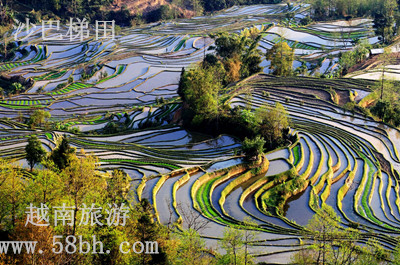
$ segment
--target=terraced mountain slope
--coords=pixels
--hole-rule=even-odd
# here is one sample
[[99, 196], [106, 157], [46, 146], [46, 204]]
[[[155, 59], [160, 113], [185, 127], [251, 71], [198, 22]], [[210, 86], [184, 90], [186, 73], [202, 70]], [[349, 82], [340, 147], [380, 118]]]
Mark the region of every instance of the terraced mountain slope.
[[[256, 175], [243, 165], [242, 159], [234, 154], [241, 144], [231, 136], [224, 135], [214, 138], [188, 132], [171, 122], [181, 106], [176, 92], [181, 69], [202, 60], [212, 42], [206, 33], [221, 31], [235, 32], [254, 25], [264, 30], [260, 49], [264, 51], [272, 46], [279, 35], [296, 48], [296, 54], [305, 61], [311, 74], [318, 72], [328, 75], [337, 69], [337, 52], [351, 48], [351, 36], [367, 37], [372, 44], [378, 40], [370, 29], [371, 20], [358, 20], [349, 25], [344, 22], [316, 24], [306, 27], [297, 26], [296, 21], [305, 15], [307, 6], [265, 5], [229, 8], [211, 17], [203, 17], [152, 24], [132, 29], [122, 29], [114, 40], [96, 40], [91, 30], [91, 37], [82, 41], [71, 41], [67, 38], [56, 41], [42, 41], [40, 27], [20, 47], [28, 52], [24, 55], [17, 53], [13, 61], [0, 64], [0, 72], [4, 74], [34, 79], [35, 83], [27, 92], [0, 100], [0, 154], [4, 157], [14, 157], [24, 163], [24, 146], [29, 135], [37, 134], [49, 152], [64, 133], [69, 135], [73, 146], [95, 154], [100, 158], [102, 171], [120, 167], [129, 174], [138, 198], [147, 198], [154, 205], [160, 223], [167, 223], [170, 219], [182, 222], [180, 206], [189, 203], [189, 207], [202, 213], [202, 218], [212, 221], [202, 233], [210, 246], [216, 245], [226, 225], [242, 226], [243, 217], [249, 216], [257, 221], [260, 238], [251, 249], [260, 261], [286, 263], [293, 252], [305, 247], [301, 240], [301, 231], [316, 209], [324, 203], [332, 206], [342, 219], [343, 226], [359, 223], [363, 242], [377, 233], [379, 242], [390, 251], [396, 246], [400, 227], [399, 162], [400, 132], [359, 114], [346, 112], [338, 105], [368, 95], [371, 81], [349, 79], [279, 78], [268, 75], [268, 67], [260, 74], [237, 84], [230, 92], [230, 106], [251, 105], [253, 109], [263, 104], [279, 102], [288, 109], [293, 124], [291, 133], [299, 135], [299, 141], [288, 147], [266, 154], [269, 163], [267, 173]], [[268, 206], [268, 200], [280, 184], [274, 182], [277, 175], [290, 182], [293, 175], [305, 179], [308, 185], [288, 199], [284, 212], [273, 216]], [[80, 128], [82, 134], [44, 128], [35, 131], [16, 121], [19, 116], [28, 117], [34, 108], [42, 108], [50, 112], [54, 123]], [[128, 131], [111, 135], [99, 135], [98, 131], [110, 121], [124, 123], [128, 119]], [[297, 20], [279, 22], [287, 11], [295, 11]], [[313, 68], [317, 60], [329, 54], [333, 55], [331, 59], [321, 59], [321, 66]], [[344, 29], [350, 34], [341, 36], [336, 33]], [[93, 76], [84, 79], [92, 68]], [[158, 126], [148, 128], [149, 122]], [[58, 32], [46, 31], [49, 36]], [[264, 61], [262, 66], [268, 66], [270, 62]], [[292, 24], [288, 29], [283, 22]], [[294, 68], [301, 63], [296, 60]]]

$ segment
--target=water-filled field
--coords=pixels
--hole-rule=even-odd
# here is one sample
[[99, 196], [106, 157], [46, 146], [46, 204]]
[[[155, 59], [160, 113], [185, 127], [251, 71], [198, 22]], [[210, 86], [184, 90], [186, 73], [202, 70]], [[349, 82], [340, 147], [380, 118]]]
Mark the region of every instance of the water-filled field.
[[[287, 108], [292, 122], [291, 134], [298, 134], [299, 140], [286, 148], [265, 154], [270, 163], [267, 173], [255, 176], [245, 170], [232, 173], [229, 169], [240, 168], [243, 162], [237, 154], [241, 142], [226, 134], [215, 138], [186, 131], [179, 126], [170, 123], [180, 106], [177, 90], [181, 70], [201, 61], [213, 43], [207, 33], [222, 31], [236, 32], [254, 26], [265, 29], [259, 48], [264, 51], [282, 39], [295, 49], [298, 56], [309, 65], [309, 74], [332, 74], [337, 67], [337, 53], [352, 48], [351, 37], [367, 38], [371, 44], [377, 42], [368, 19], [315, 24], [305, 27], [298, 25], [295, 20], [289, 23], [291, 27], [280, 21], [280, 15], [295, 11], [297, 19], [305, 16], [307, 5], [293, 5], [289, 11], [288, 5], [258, 5], [244, 7], [233, 7], [213, 15], [152, 24], [133, 29], [121, 29], [114, 40], [86, 39], [82, 42], [65, 40], [53, 41], [42, 41], [40, 28], [21, 44], [28, 52], [24, 58], [19, 55], [11, 62], [0, 64], [0, 71], [12, 76], [17, 75], [34, 79], [34, 85], [27, 92], [0, 100], [0, 151], [2, 157], [13, 157], [24, 163], [24, 147], [28, 136], [36, 133], [49, 152], [64, 133], [70, 136], [72, 146], [99, 156], [102, 171], [120, 167], [129, 173], [138, 199], [147, 198], [154, 206], [158, 220], [162, 223], [181, 220], [179, 205], [189, 204], [191, 209], [202, 212], [202, 218], [212, 220], [202, 233], [214, 246], [227, 225], [241, 226], [244, 218], [250, 216], [259, 224], [260, 236], [252, 251], [259, 261], [286, 263], [293, 252], [305, 247], [301, 240], [301, 230], [319, 206], [325, 203], [333, 207], [341, 219], [344, 227], [355, 221], [360, 224], [364, 243], [375, 231], [380, 233], [379, 240], [385, 248], [394, 249], [396, 242], [393, 238], [400, 233], [399, 154], [400, 132], [364, 116], [347, 112], [335, 104], [327, 88], [332, 87], [341, 91], [343, 98], [352, 96], [355, 90], [360, 95], [368, 95], [370, 82], [362, 80], [342, 79], [338, 80], [298, 79], [289, 86], [269, 75], [262, 74], [237, 85], [238, 90], [230, 99], [231, 107], [249, 105], [254, 109], [266, 103], [272, 104], [279, 102]], [[274, 176], [295, 173], [310, 182], [308, 187], [288, 200], [283, 215], [272, 215], [263, 203], [275, 188]], [[65, 123], [72, 128], [78, 128], [81, 133], [65, 132], [61, 130], [35, 131], [16, 121], [17, 116], [27, 116], [37, 107], [47, 110], [52, 114], [51, 120]], [[121, 122], [129, 116], [128, 132], [110, 135], [98, 135], [95, 131], [103, 128], [110, 120]], [[90, 78], [82, 78], [89, 68], [94, 72]], [[157, 128], [147, 128], [147, 123], [157, 123]], [[251, 99], [246, 95], [244, 88], [251, 91]], [[311, 67], [321, 58], [321, 66]], [[164, 104], [154, 105], [162, 97]], [[267, 66], [263, 72], [270, 73]]]

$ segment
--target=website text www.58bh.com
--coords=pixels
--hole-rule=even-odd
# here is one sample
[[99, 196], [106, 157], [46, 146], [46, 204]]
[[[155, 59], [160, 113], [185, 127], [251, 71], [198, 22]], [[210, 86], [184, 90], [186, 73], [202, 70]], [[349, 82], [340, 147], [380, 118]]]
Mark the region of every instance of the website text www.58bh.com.
[[[103, 244], [101, 241], [97, 241], [95, 235], [92, 236], [92, 242], [84, 241], [81, 236], [68, 235], [63, 241], [63, 236], [53, 236], [53, 247], [51, 251], [56, 254], [60, 254], [64, 252], [68, 254], [72, 254], [76, 253], [83, 254], [109, 254], [111, 250], [104, 250]], [[43, 254], [43, 250], [39, 249], [36, 249], [37, 241], [0, 241], [0, 254], [22, 254], [25, 249], [27, 254], [32, 254], [36, 253]], [[140, 241], [132, 244], [128, 242], [122, 242], [119, 246], [119, 251], [124, 254], [134, 253], [137, 254], [159, 254], [158, 249], [158, 242], [154, 241], [150, 241], [140, 242]]]

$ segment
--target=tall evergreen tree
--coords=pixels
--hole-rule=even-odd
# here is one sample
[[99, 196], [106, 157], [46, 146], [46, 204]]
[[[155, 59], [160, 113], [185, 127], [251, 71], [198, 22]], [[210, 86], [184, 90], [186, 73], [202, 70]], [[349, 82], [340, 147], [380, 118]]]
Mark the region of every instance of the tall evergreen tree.
[[64, 135], [61, 142], [52, 152], [50, 156], [50, 158], [54, 163], [57, 167], [57, 168], [61, 170], [65, 168], [69, 165], [69, 160], [68, 162], [70, 155], [71, 155], [75, 153], [75, 149], [70, 146], [67, 137]]
[[394, 0], [384, 0], [377, 2], [377, 6], [373, 10], [372, 16], [374, 17], [373, 22], [376, 35], [378, 35], [380, 40], [384, 43], [389, 43], [393, 39], [395, 32], [394, 26], [395, 22], [395, 12], [397, 9], [397, 2]]
[[34, 166], [38, 163], [41, 162], [46, 153], [42, 146], [42, 144], [36, 135], [32, 135], [28, 140], [28, 144], [25, 148], [26, 154], [26, 158], [30, 167], [31, 172], [32, 171]]

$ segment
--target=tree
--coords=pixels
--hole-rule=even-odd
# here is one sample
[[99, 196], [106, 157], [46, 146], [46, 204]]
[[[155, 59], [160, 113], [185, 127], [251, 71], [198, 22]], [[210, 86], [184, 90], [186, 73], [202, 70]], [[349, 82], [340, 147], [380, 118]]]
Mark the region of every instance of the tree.
[[271, 69], [273, 70], [273, 74], [275, 75], [282, 76], [287, 76], [291, 74], [294, 57], [294, 49], [290, 48], [288, 44], [283, 41], [279, 41], [281, 42], [276, 43], [271, 49], [267, 51], [266, 55], [266, 59], [270, 61], [271, 63]]
[[[37, 174], [34, 179], [29, 179], [26, 189], [27, 195], [29, 198], [30, 202], [40, 206], [40, 203], [54, 205], [62, 199], [63, 195], [63, 190], [64, 188], [62, 179], [60, 175], [55, 172], [51, 170], [46, 168], [47, 169], [38, 170]], [[45, 159], [42, 163], [46, 166], [49, 167], [48, 163]]]
[[0, 159], [0, 210], [0, 221], [3, 226], [9, 229], [15, 228], [16, 220], [24, 215], [26, 201], [25, 200], [25, 191], [26, 183], [23, 179], [22, 173], [20, 171], [15, 165], [16, 162], [7, 160]]
[[366, 59], [368, 55], [369, 51], [372, 46], [370, 45], [368, 41], [364, 40], [363, 40], [356, 44], [356, 45], [354, 49], [354, 54], [356, 62], [359, 63]]
[[243, 222], [245, 230], [244, 229], [243, 233], [244, 249], [245, 247], [244, 254], [244, 265], [251, 264], [253, 264], [253, 257], [249, 255], [249, 248], [250, 244], [258, 239], [258, 235], [259, 233], [253, 228], [258, 227], [258, 224], [248, 216], [244, 218]]
[[200, 212], [195, 210], [190, 203], [183, 205], [179, 203], [177, 206], [178, 211], [182, 217], [185, 228], [189, 230], [193, 230], [197, 232], [198, 233], [206, 228], [211, 221], [207, 218], [204, 218]]
[[130, 185], [130, 179], [129, 175], [122, 170], [118, 169], [114, 169], [111, 174], [111, 175], [107, 180], [107, 196], [111, 202], [120, 205], [120, 204], [128, 201], [128, 196]]
[[[387, 260], [389, 260], [389, 256], [388, 254], [379, 242], [374, 238], [370, 238], [367, 243], [367, 246], [362, 248], [359, 255], [358, 259], [353, 263], [356, 265], [361, 265], [365, 264], [374, 265], [398, 264], [399, 260], [394, 259], [392, 262], [388, 263]], [[396, 250], [393, 256], [395, 259], [396, 257]]]
[[[155, 217], [153, 213], [153, 209], [151, 205], [147, 199], [142, 199], [136, 206], [136, 211], [139, 215], [137, 219], [135, 224], [131, 228], [133, 229], [132, 233], [138, 241], [143, 242], [149, 241], [154, 242], [156, 241], [160, 243], [161, 240], [163, 238], [162, 233], [162, 228], [159, 224], [154, 222]], [[167, 264], [167, 259], [166, 254], [163, 249], [159, 243], [158, 254], [145, 254], [143, 251], [140, 255], [140, 260], [139, 264], [146, 265], [144, 264], [158, 265]]]
[[202, 68], [198, 67], [185, 72], [181, 82], [182, 86], [181, 90], [184, 97], [184, 101], [187, 105], [194, 113], [194, 117], [192, 121], [193, 124], [199, 124], [206, 118], [211, 118], [216, 116], [218, 112], [218, 95], [219, 91], [222, 87], [222, 83], [218, 80], [218, 76], [221, 76], [221, 69], [216, 66]]
[[52, 250], [54, 246], [53, 243], [53, 237], [55, 234], [51, 226], [35, 226], [32, 224], [26, 224], [22, 220], [17, 223], [16, 227], [11, 236], [12, 240], [19, 241], [32, 241], [36, 242], [35, 247], [43, 252], [39, 254], [38, 252], [28, 253], [23, 251], [18, 257], [17, 260], [22, 264], [46, 264], [48, 265], [65, 264], [66, 254], [55, 254]]
[[178, 255], [176, 260], [173, 264], [182, 265], [190, 264], [195, 265], [207, 265], [211, 263], [212, 258], [208, 253], [204, 251], [206, 248], [205, 240], [201, 238], [197, 231], [192, 229], [188, 229], [183, 231], [178, 237], [179, 241], [178, 251]]
[[219, 243], [224, 250], [226, 251], [226, 254], [222, 256], [222, 264], [233, 264], [231, 265], [243, 264], [244, 257], [243, 246], [244, 245], [243, 238], [243, 232], [235, 228], [229, 226], [224, 229], [223, 236], [222, 240]]
[[[3, 48], [2, 52], [1, 52], [3, 56], [3, 60], [6, 60], [8, 55], [8, 48], [7, 50], [8, 45], [11, 40], [12, 36], [10, 32], [11, 28], [10, 26], [1, 26], [0, 24], [0, 31], [2, 48]], [[4, 9], [1, 11], [7, 13], [7, 11], [5, 8], [1, 8]], [[12, 19], [11, 20], [12, 22]]]
[[393, 254], [392, 255], [391, 260], [393, 265], [400, 265], [400, 242], [396, 247], [396, 248]]
[[356, 244], [360, 236], [359, 232], [350, 228], [344, 229], [339, 225], [340, 219], [331, 206], [324, 204], [316, 213], [309, 222], [304, 233], [304, 239], [313, 243], [309, 248], [303, 250], [298, 254], [293, 257], [293, 264], [335, 264], [350, 265], [356, 263], [359, 257], [360, 247]]
[[178, 18], [178, 16], [177, 12], [179, 9], [180, 8], [184, 8], [183, 1], [184, 0], [172, 0], [172, 5], [174, 5], [174, 18]]
[[372, 14], [373, 18], [373, 22], [376, 35], [378, 35], [381, 41], [386, 44], [390, 42], [394, 36], [394, 25], [395, 21], [394, 17], [397, 6], [397, 2], [394, 0], [383, 0], [381, 1], [376, 1], [376, 5], [373, 10]]
[[340, 57], [339, 62], [342, 71], [341, 75], [345, 75], [347, 74], [349, 69], [356, 64], [361, 62], [366, 59], [368, 54], [371, 47], [371, 45], [366, 41], [359, 41], [355, 46], [353, 50], [346, 52], [342, 53]]
[[184, 80], [185, 74], [185, 69], [186, 68], [182, 67], [179, 81], [178, 88], [177, 92], [181, 99], [182, 100], [186, 99], [185, 98], [184, 92], [185, 84], [184, 85], [185, 78]]
[[288, 112], [286, 110], [283, 105], [277, 102], [275, 106], [273, 107], [265, 105], [260, 108], [256, 110], [256, 118], [260, 127], [260, 134], [266, 138], [269, 143], [273, 143], [278, 141], [282, 138], [282, 134], [283, 130], [289, 127], [290, 121], [288, 116]]
[[40, 110], [35, 110], [30, 116], [28, 124], [30, 124], [31, 128], [33, 128], [38, 125], [40, 126], [45, 123], [47, 122], [47, 121], [51, 116], [51, 114], [47, 111], [39, 109]]
[[239, 34], [229, 34], [225, 32], [210, 36], [215, 39], [215, 46], [211, 47], [216, 50], [216, 55], [222, 62], [228, 74], [226, 81], [226, 85], [233, 81], [237, 81], [239, 77], [245, 78], [261, 71], [260, 63], [262, 62], [261, 53], [257, 47], [261, 38], [260, 32], [261, 31], [254, 27], [249, 29], [244, 30]]
[[194, 11], [195, 15], [199, 15], [203, 14], [203, 6], [201, 2], [199, 1], [201, 0], [191, 0], [189, 1], [193, 11]]
[[227, 83], [230, 83], [235, 82], [239, 80], [241, 76], [240, 74], [241, 64], [242, 64], [241, 61], [237, 58], [231, 58], [227, 60], [226, 60], [224, 64], [224, 68], [226, 69], [226, 79]]
[[217, 0], [211, 1], [203, 0], [203, 3], [205, 11], [210, 12], [219, 10], [223, 9], [227, 7], [226, 2], [226, 0]]
[[264, 138], [260, 136], [257, 136], [253, 139], [248, 139], [247, 136], [244, 140], [242, 144], [242, 151], [245, 155], [246, 159], [252, 161], [258, 161], [261, 155], [263, 154], [265, 142]]
[[17, 82], [13, 82], [15, 83], [12, 83], [12, 87], [14, 91], [18, 94], [22, 91], [22, 84]]
[[323, 206], [313, 217], [308, 223], [307, 227], [311, 232], [310, 239], [313, 240], [316, 248], [317, 256], [316, 264], [326, 264], [326, 263], [330, 250], [328, 247], [328, 242], [333, 240], [335, 235], [338, 231], [338, 223], [340, 219], [338, 217], [332, 208], [328, 206]]
[[385, 48], [383, 53], [379, 56], [379, 60], [382, 62], [382, 66], [381, 85], [381, 90], [380, 99], [383, 100], [384, 91], [385, 81], [385, 72], [387, 65], [388, 65], [394, 61], [392, 57], [390, 48]]
[[26, 154], [26, 158], [30, 166], [30, 170], [32, 171], [34, 166], [42, 161], [43, 157], [45, 156], [46, 152], [43, 148], [41, 142], [36, 135], [31, 135], [28, 140], [28, 144], [25, 148]]
[[395, 126], [400, 126], [400, 107], [388, 101], [379, 100], [371, 109], [371, 112], [383, 121], [391, 124]]
[[82, 2], [84, 1], [80, 0], [72, 0], [71, 3], [70, 8], [71, 6], [71, 11], [74, 17], [80, 16], [78, 15], [81, 13], [82, 9]]
[[55, 166], [60, 170], [64, 169], [65, 168], [69, 165], [69, 159], [75, 152], [75, 148], [73, 148], [69, 145], [69, 141], [65, 134], [62, 138], [61, 142], [51, 153], [50, 158], [54, 163]]
[[75, 155], [70, 155], [68, 158], [68, 165], [61, 173], [64, 180], [65, 190], [65, 194], [68, 194], [70, 201], [74, 208], [74, 216], [72, 233], [74, 236], [76, 229], [76, 224], [78, 207], [85, 203], [89, 205], [96, 202], [99, 197], [103, 195], [103, 191], [106, 186], [104, 179], [98, 177], [97, 169], [98, 165], [98, 158], [94, 156], [88, 155], [82, 150], [79, 157]]
[[326, 0], [315, 0], [313, 1], [312, 2], [310, 12], [313, 10], [313, 18], [316, 20], [323, 20], [328, 14], [328, 6], [326, 2]]

